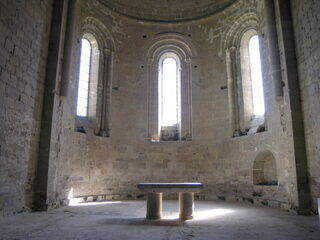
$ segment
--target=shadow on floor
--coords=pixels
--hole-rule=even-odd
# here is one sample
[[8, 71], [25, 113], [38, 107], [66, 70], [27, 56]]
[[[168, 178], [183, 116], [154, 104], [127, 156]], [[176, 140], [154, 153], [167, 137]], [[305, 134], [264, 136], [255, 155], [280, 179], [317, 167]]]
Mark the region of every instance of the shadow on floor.
[[185, 224], [185, 222], [180, 220], [181, 219], [171, 219], [151, 220], [147, 220], [144, 218], [114, 218], [112, 219], [108, 219], [104, 220], [105, 225], [106, 224], [115, 225], [143, 225], [162, 226], [181, 226]]

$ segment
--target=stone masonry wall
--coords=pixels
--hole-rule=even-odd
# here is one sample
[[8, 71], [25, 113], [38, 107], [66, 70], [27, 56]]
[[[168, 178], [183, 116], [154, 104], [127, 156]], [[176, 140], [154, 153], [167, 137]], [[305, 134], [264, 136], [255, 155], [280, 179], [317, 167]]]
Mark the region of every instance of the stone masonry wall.
[[[73, 189], [73, 196], [103, 196], [107, 199], [133, 199], [143, 197], [136, 187], [138, 182], [174, 181], [181, 182], [199, 181], [205, 183], [205, 189], [198, 198], [244, 201], [289, 209], [297, 208], [297, 197], [294, 160], [290, 126], [290, 105], [277, 102], [274, 92], [272, 73], [268, 67], [269, 55], [263, 1], [247, 0], [238, 2], [224, 11], [203, 20], [172, 24], [138, 22], [118, 15], [93, 0], [82, 2], [78, 25], [87, 17], [94, 17], [103, 23], [114, 37], [116, 48], [114, 53], [113, 86], [111, 101], [111, 121], [112, 125], [110, 138], [99, 137], [92, 134], [75, 132], [75, 101], [77, 81], [76, 74], [70, 81], [66, 98], [56, 99], [52, 152], [50, 162], [48, 201], [53, 206], [64, 202]], [[192, 141], [170, 142], [149, 142], [147, 138], [148, 88], [147, 52], [158, 33], [179, 33], [191, 42], [198, 54], [192, 60], [192, 110], [193, 136]], [[232, 112], [229, 96], [232, 89], [228, 89], [226, 54], [224, 43], [228, 29], [238, 20], [249, 12], [257, 13], [261, 21], [262, 51], [266, 64], [265, 94], [267, 125], [267, 131], [247, 136], [233, 137]], [[276, 160], [278, 181], [278, 186], [253, 186], [253, 163], [256, 156], [263, 151], [271, 151]], [[76, 36], [72, 49], [79, 49], [78, 39], [82, 36]], [[79, 62], [75, 54], [73, 65], [75, 69]], [[284, 98], [288, 99], [288, 90], [284, 87]]]
[[313, 206], [316, 210], [316, 198], [320, 198], [320, 116], [319, 112], [320, 106], [320, 28], [320, 2], [316, 0], [293, 0], [291, 5], [294, 25], [297, 56], [298, 66], [303, 107], [306, 139], [308, 159], [308, 164], [310, 181], [311, 193], [313, 200]]
[[35, 170], [41, 113], [43, 89], [45, 78], [47, 46], [49, 34], [51, 10], [52, 0], [1, 0], [0, 6], [0, 115], [0, 215], [12, 214], [13, 213], [23, 211], [31, 207], [32, 203], [33, 181]]

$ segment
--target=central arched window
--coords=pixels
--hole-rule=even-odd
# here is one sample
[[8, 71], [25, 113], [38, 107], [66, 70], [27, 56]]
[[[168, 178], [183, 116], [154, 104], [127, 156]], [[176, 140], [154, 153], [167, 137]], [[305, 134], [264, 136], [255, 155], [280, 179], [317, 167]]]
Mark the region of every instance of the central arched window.
[[166, 141], [189, 141], [192, 139], [191, 98], [191, 81], [192, 73], [191, 69], [192, 63], [192, 57], [195, 52], [190, 43], [183, 36], [174, 34], [160, 34], [150, 47], [148, 54], [148, 110], [148, 139], [153, 142]]
[[159, 60], [158, 88], [159, 104], [159, 127], [161, 134], [161, 140], [179, 140], [180, 109], [180, 69], [180, 59], [175, 53], [171, 52], [167, 52], [162, 55]]
[[180, 76], [179, 72], [180, 64], [179, 58], [173, 53], [166, 53], [160, 58], [159, 67], [159, 97], [160, 109], [159, 107], [160, 113], [160, 126], [177, 126], [179, 123], [179, 90]]

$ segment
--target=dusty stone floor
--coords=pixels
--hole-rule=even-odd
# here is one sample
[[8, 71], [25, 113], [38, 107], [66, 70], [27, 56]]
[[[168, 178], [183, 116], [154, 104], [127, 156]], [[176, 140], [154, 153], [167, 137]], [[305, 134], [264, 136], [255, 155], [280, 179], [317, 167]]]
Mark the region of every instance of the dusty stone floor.
[[163, 208], [163, 221], [145, 221], [145, 201], [124, 201], [122, 202], [109, 202], [65, 207], [47, 212], [25, 213], [10, 217], [0, 219], [0, 239], [92, 239], [96, 240], [103, 239], [114, 240], [128, 239], [145, 240], [149, 239], [156, 240], [194, 240], [199, 239], [210, 240], [253, 239], [257, 240], [272, 239], [282, 240], [291, 239], [320, 239], [320, 224], [317, 216], [298, 216], [280, 210], [236, 203], [215, 202], [203, 201], [195, 203], [195, 219], [184, 222], [177, 221], [178, 201], [164, 201]]

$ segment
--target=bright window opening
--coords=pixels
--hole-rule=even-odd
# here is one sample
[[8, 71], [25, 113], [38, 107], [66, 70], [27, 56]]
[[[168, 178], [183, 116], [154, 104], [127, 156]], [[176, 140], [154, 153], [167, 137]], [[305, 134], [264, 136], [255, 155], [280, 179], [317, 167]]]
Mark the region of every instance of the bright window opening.
[[160, 110], [160, 126], [174, 126], [178, 124], [178, 104], [179, 106], [178, 99], [178, 64], [177, 60], [173, 57], [167, 57], [163, 59], [161, 67], [159, 72], [160, 82], [159, 86], [160, 88], [159, 94], [161, 107]]
[[83, 117], [87, 117], [88, 115], [88, 104], [89, 82], [90, 71], [91, 53], [91, 46], [90, 42], [86, 39], [82, 37], [81, 44], [81, 56], [80, 61], [79, 82], [78, 90], [77, 107], [77, 116]]
[[258, 35], [255, 35], [249, 39], [249, 50], [250, 66], [251, 74], [252, 86], [253, 114], [257, 116], [260, 116], [265, 114], [264, 96], [261, 66], [259, 40]]

